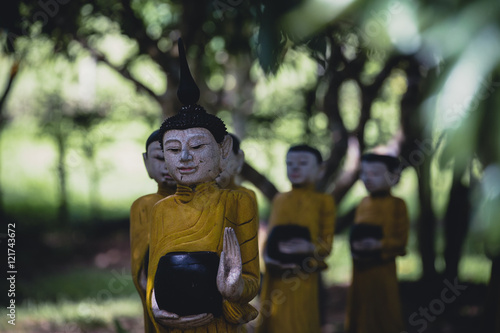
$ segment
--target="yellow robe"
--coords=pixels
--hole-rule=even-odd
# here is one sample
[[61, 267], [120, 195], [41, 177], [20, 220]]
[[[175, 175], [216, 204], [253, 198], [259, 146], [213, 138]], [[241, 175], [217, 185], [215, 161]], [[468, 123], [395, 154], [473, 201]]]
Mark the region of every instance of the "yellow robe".
[[354, 223], [361, 223], [377, 225], [382, 227], [383, 233], [381, 256], [381, 260], [374, 260], [370, 262], [354, 260], [353, 265], [352, 282], [348, 293], [347, 312], [345, 326], [347, 333], [399, 333], [405, 330], [402, 316], [395, 260], [396, 256], [404, 255], [408, 237], [409, 221], [405, 201], [389, 194], [385, 196], [373, 196], [365, 197], [357, 208]]
[[[237, 190], [242, 191], [248, 194], [253, 200], [255, 205], [255, 208], [257, 211], [258, 214], [258, 209], [257, 200], [255, 192], [243, 186], [239, 185], [235, 183], [234, 179], [233, 177], [230, 181], [229, 185], [225, 188], [232, 190]], [[257, 220], [259, 223], [259, 219], [257, 216]]]
[[165, 197], [174, 193], [174, 189], [159, 186], [157, 193], [149, 194], [141, 197], [134, 201], [131, 207], [130, 214], [130, 234], [131, 256], [131, 270], [133, 282], [141, 298], [143, 307], [145, 332], [154, 332], [154, 327], [150, 319], [147, 311], [145, 291], [140, 287], [139, 280], [140, 272], [145, 265], [144, 261], [149, 248], [150, 215], [154, 204]]
[[306, 269], [293, 271], [289, 270], [279, 272], [267, 268], [264, 276], [260, 301], [260, 316], [255, 325], [258, 333], [298, 332], [296, 333], [320, 332], [319, 289], [319, 271], [327, 267], [323, 260], [331, 253], [335, 223], [336, 207], [332, 196], [317, 192], [311, 186], [309, 188], [295, 188], [286, 193], [278, 194], [273, 201], [272, 211], [269, 222], [269, 232], [274, 226], [292, 224], [307, 227], [310, 232], [312, 241], [316, 247], [314, 262], [310, 262], [311, 266]]
[[[242, 325], [255, 317], [258, 311], [247, 303], [256, 296], [259, 287], [258, 223], [255, 201], [247, 194], [242, 191], [225, 189], [220, 189], [214, 182], [199, 184], [194, 190], [186, 186], [179, 185], [175, 194], [158, 202], [153, 208], [150, 245], [150, 254], [147, 296], [148, 311], [154, 322], [157, 332], [189, 333], [210, 332], [234, 332], [241, 331]], [[223, 315], [213, 320], [210, 324], [193, 329], [183, 330], [163, 327], [153, 319], [152, 308], [152, 292], [154, 285], [154, 280], [159, 260], [165, 253], [182, 251], [191, 252], [202, 251], [222, 252], [224, 231], [225, 227], [233, 227], [240, 245], [242, 264], [242, 275], [244, 282], [244, 288], [243, 293], [238, 302], [223, 301]]]

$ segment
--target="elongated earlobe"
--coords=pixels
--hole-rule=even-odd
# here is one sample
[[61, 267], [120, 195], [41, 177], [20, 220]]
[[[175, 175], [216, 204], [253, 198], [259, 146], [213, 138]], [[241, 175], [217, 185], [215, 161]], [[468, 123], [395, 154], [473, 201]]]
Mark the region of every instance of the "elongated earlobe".
[[225, 159], [229, 156], [230, 150], [231, 152], [233, 141], [232, 143], [232, 138], [230, 135], [226, 135], [224, 138], [224, 139], [220, 145], [221, 145], [221, 154], [223, 159]]
[[245, 155], [243, 151], [243, 150], [240, 149], [237, 156], [238, 164], [238, 166], [236, 170], [236, 174], [240, 174], [242, 170], [245, 160]]

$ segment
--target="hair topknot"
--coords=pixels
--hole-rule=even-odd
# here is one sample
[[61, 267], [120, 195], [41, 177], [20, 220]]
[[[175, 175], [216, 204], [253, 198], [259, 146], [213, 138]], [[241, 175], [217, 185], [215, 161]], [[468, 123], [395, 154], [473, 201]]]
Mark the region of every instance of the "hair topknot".
[[214, 115], [208, 113], [199, 105], [193, 104], [191, 105], [183, 106], [177, 114], [164, 120], [160, 128], [159, 135], [160, 144], [163, 150], [163, 137], [165, 133], [170, 130], [182, 130], [192, 128], [205, 128], [212, 134], [217, 143], [221, 143], [227, 134], [227, 130], [225, 124], [221, 119]]

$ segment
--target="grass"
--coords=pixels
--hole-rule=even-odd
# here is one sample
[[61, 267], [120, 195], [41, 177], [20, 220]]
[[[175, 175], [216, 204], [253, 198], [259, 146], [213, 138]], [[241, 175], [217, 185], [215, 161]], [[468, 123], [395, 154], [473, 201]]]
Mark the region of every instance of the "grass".
[[[100, 302], [96, 302], [91, 298], [77, 301], [65, 300], [59, 300], [54, 302], [48, 301], [38, 301], [28, 300], [24, 302], [16, 308], [17, 317], [15, 329], [11, 332], [32, 332], [33, 328], [38, 332], [49, 332], [54, 330], [68, 332], [92, 331], [94, 329], [106, 327], [111, 328], [117, 318], [135, 318], [142, 313], [142, 307], [138, 296], [133, 295], [126, 297], [121, 296]], [[0, 331], [5, 332], [9, 332], [13, 327], [4, 320], [0, 322]]]
[[34, 300], [53, 301], [66, 300], [71, 301], [75, 301], [83, 299], [94, 299], [97, 303], [118, 297], [124, 297], [135, 296], [136, 290], [131, 279], [130, 270], [123, 268], [103, 269], [79, 267], [61, 272], [47, 274], [26, 283], [21, 283], [18, 288], [22, 295], [30, 295], [27, 297]]
[[56, 273], [51, 273], [29, 281], [19, 280], [17, 286], [20, 295], [26, 295], [19, 300], [20, 304], [16, 304], [16, 326], [9, 325], [6, 320], [0, 321], [0, 332], [8, 332], [15, 327], [15, 332], [32, 332], [35, 327], [37, 332], [44, 332], [61, 331], [68, 332], [91, 331], [98, 328], [107, 328], [112, 330], [117, 318], [130, 318], [139, 319], [142, 312], [141, 302], [133, 284], [130, 274], [130, 270], [123, 268], [103, 269], [79, 267], [74, 269], [69, 269]]

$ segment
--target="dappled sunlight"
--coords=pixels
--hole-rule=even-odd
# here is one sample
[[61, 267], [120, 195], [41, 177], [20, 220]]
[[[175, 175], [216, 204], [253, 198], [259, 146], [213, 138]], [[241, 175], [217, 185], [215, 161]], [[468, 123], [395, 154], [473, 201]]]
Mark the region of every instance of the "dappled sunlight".
[[399, 1], [395, 3], [397, 7], [390, 12], [391, 16], [387, 21], [387, 27], [389, 35], [396, 48], [404, 54], [411, 54], [417, 51], [421, 47], [422, 41], [420, 34], [416, 14], [415, 16], [416, 9], [416, 5], [406, 1]]

